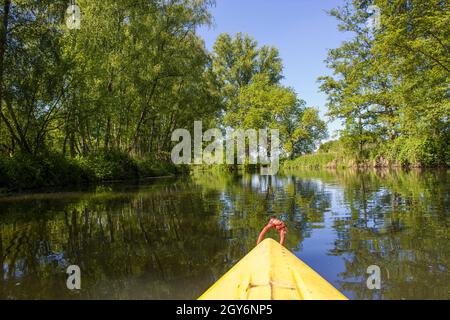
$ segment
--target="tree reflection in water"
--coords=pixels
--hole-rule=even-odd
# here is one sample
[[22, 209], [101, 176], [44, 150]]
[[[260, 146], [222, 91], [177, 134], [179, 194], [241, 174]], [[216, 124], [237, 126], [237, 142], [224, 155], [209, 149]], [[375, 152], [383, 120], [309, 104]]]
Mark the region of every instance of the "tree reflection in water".
[[[450, 284], [449, 267], [449, 174], [445, 171], [423, 172], [394, 172], [310, 171], [306, 172], [289, 172], [273, 177], [254, 175], [233, 176], [211, 172], [195, 174], [191, 178], [160, 180], [141, 186], [106, 186], [87, 192], [33, 195], [4, 198], [0, 200], [0, 272], [0, 298], [129, 299], [195, 299], [241, 258], [254, 247], [259, 232], [273, 214], [281, 216], [288, 225], [287, 247], [313, 267], [349, 297], [358, 299], [449, 298]], [[72, 292], [66, 288], [66, 267], [72, 264], [80, 265], [82, 272], [82, 291]], [[366, 270], [369, 265], [379, 265], [382, 271], [382, 289], [377, 292], [366, 288]]]

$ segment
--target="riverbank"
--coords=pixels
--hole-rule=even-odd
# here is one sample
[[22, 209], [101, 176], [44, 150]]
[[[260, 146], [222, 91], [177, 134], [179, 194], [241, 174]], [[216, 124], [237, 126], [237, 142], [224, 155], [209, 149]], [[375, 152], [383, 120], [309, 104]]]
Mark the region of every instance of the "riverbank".
[[282, 167], [289, 170], [300, 169], [353, 169], [357, 168], [361, 169], [384, 168], [446, 168], [449, 166], [444, 164], [434, 165], [426, 165], [418, 162], [416, 163], [409, 163], [392, 160], [387, 159], [383, 157], [378, 157], [375, 159], [368, 159], [360, 160], [345, 156], [339, 153], [317, 153], [308, 155], [301, 156], [292, 160], [287, 160], [283, 163]]
[[68, 158], [58, 153], [48, 153], [35, 156], [25, 155], [17, 155], [13, 157], [0, 157], [0, 193], [20, 192], [50, 187], [75, 186], [94, 184], [115, 181], [140, 180], [165, 176], [172, 176], [182, 173], [182, 169], [175, 166], [169, 161], [158, 161], [154, 159], [133, 157], [125, 153], [114, 151], [100, 151], [85, 157]]

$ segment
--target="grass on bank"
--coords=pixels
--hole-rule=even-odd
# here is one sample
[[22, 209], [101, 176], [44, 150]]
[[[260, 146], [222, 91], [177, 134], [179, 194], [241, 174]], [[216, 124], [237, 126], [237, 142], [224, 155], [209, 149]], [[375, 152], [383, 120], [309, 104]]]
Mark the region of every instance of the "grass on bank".
[[362, 149], [355, 141], [348, 137], [344, 139], [336, 140], [327, 142], [321, 145], [317, 153], [308, 155], [301, 156], [293, 160], [285, 161], [283, 167], [287, 169], [308, 168], [385, 168], [389, 167], [398, 168], [425, 168], [450, 167], [450, 140], [445, 142], [441, 141], [433, 141], [427, 138], [419, 139], [414, 139], [410, 137], [399, 137], [396, 141], [375, 143], [366, 143]]
[[72, 159], [57, 153], [49, 153], [36, 156], [24, 155], [17, 155], [13, 157], [0, 156], [0, 189], [8, 191], [18, 191], [35, 189], [44, 187], [67, 186], [73, 186], [107, 181], [126, 180], [136, 180], [145, 178], [172, 175], [179, 173], [180, 169], [175, 167], [171, 162], [134, 158], [125, 153], [114, 151], [100, 151], [85, 157], [80, 157]]
[[288, 160], [283, 163], [283, 168], [287, 169], [306, 168], [323, 168], [332, 165], [336, 160], [338, 156], [336, 153], [319, 153], [317, 154], [304, 155], [292, 160]]

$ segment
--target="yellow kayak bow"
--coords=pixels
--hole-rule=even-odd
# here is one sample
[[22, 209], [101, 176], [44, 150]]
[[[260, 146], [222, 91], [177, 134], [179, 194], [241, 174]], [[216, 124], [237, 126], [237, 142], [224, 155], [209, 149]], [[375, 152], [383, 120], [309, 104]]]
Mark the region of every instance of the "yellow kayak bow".
[[347, 300], [347, 298], [306, 264], [300, 260], [284, 247], [272, 239], [266, 239], [260, 243], [200, 297], [199, 300]]

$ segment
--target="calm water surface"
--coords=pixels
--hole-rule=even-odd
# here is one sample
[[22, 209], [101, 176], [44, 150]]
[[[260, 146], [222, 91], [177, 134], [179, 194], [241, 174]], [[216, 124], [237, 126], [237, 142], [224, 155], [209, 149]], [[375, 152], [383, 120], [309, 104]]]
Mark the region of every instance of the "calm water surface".
[[[190, 178], [158, 180], [136, 186], [112, 185], [81, 192], [27, 195], [0, 198], [0, 299], [195, 299], [254, 247], [258, 235], [272, 214], [285, 220], [288, 227], [286, 246], [297, 256], [307, 263], [351, 299], [450, 299], [450, 234], [449, 171], [417, 172], [383, 172], [317, 171], [287, 173], [272, 178], [255, 175], [231, 176], [212, 173], [197, 174]], [[66, 267], [74, 264], [81, 267], [82, 290], [73, 293], [66, 288]], [[369, 265], [379, 265], [382, 273], [382, 290], [367, 290], [366, 271]]]

